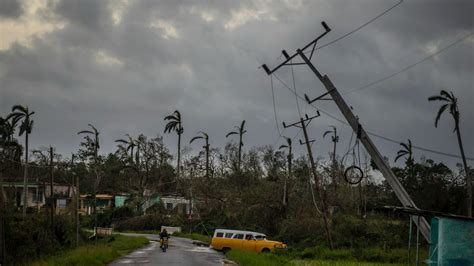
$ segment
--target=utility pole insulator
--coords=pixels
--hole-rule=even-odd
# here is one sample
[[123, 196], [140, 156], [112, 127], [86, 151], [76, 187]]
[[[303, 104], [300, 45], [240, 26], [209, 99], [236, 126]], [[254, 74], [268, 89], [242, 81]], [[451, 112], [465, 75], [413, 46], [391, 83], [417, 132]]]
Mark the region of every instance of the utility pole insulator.
[[322, 21], [321, 23], [324, 28], [325, 28], [326, 32], [327, 32], [331, 31], [330, 27], [325, 23], [327, 22]]
[[265, 63], [264, 65], [263, 63], [262, 67], [266, 72], [269, 76], [271, 73], [271, 72]]
[[285, 50], [282, 50], [282, 54], [284, 55], [286, 59], [289, 59], [290, 56], [288, 54]]

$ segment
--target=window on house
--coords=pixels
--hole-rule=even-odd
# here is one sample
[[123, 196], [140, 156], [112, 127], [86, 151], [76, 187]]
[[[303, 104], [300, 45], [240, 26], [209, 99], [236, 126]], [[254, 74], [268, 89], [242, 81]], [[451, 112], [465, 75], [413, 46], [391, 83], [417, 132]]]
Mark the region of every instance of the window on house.
[[67, 204], [67, 200], [65, 199], [59, 199], [58, 198], [57, 203], [58, 208], [62, 209], [66, 208]]
[[36, 189], [36, 190], [33, 194], [33, 202], [42, 202], [42, 195], [43, 191], [38, 189]]
[[170, 210], [173, 209], [173, 204], [171, 203], [166, 203], [166, 209]]

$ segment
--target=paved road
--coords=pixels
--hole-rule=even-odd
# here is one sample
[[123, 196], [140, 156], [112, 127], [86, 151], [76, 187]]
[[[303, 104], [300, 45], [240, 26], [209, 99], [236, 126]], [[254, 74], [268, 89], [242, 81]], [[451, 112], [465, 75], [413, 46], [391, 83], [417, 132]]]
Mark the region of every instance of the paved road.
[[139, 234], [123, 233], [124, 235], [133, 236], [145, 236], [150, 240], [150, 244], [143, 248], [137, 250], [126, 256], [120, 258], [108, 265], [117, 266], [140, 265], [201, 265], [205, 266], [220, 265], [224, 265], [224, 261], [225, 257], [220, 253], [207, 247], [200, 247], [192, 243], [193, 241], [188, 239], [177, 237], [171, 237], [169, 241], [169, 249], [163, 253], [159, 247], [159, 236], [152, 234]]

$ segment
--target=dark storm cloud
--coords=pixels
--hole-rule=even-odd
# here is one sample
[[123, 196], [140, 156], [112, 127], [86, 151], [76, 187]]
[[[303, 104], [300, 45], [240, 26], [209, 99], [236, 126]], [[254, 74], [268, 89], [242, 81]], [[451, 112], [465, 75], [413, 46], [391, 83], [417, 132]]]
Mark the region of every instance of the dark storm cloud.
[[[92, 122], [102, 131], [104, 152], [114, 150], [113, 140], [126, 133], [154, 135], [163, 131], [163, 117], [177, 108], [183, 113], [185, 138], [191, 138], [198, 130], [207, 130], [213, 146], [224, 146], [225, 134], [246, 118], [249, 133], [246, 137], [246, 148], [256, 145], [274, 144], [277, 137], [269, 79], [258, 66], [263, 63], [276, 64], [282, 48], [292, 53], [322, 31], [320, 20], [326, 20], [333, 30], [321, 43], [328, 42], [349, 31], [396, 3], [396, 1], [304, 1], [274, 1], [129, 1], [116, 19], [113, 12], [121, 1], [61, 1], [50, 7], [53, 14], [48, 17], [63, 22], [64, 26], [33, 40], [30, 48], [19, 43], [0, 53], [1, 113], [6, 113], [12, 104], [22, 103], [37, 111], [34, 134], [32, 138], [33, 146], [56, 145], [65, 155], [76, 149], [80, 140], [75, 133]], [[474, 134], [473, 77], [472, 37], [424, 63], [391, 79], [366, 90], [345, 95], [346, 99], [360, 118], [367, 130], [400, 140], [412, 139], [414, 144], [458, 154], [451, 118], [446, 115], [436, 130], [432, 125], [438, 104], [427, 103], [427, 97], [449, 87], [459, 96], [466, 153], [474, 157]], [[314, 62], [321, 71], [329, 75], [340, 91], [350, 90], [391, 73], [428, 55], [430, 51], [441, 48], [473, 29], [472, 1], [405, 1], [383, 17], [359, 31], [332, 45], [317, 51]], [[320, 137], [330, 124], [336, 125], [341, 133], [340, 153], [347, 148], [351, 133], [348, 127], [323, 115], [312, 123], [310, 133], [318, 142], [315, 153], [325, 157], [331, 143]], [[274, 84], [278, 121], [293, 121], [299, 117], [294, 96], [274, 79]], [[315, 97], [325, 91], [307, 67], [294, 67], [297, 91]], [[393, 159], [397, 145], [374, 139], [384, 154]], [[322, 102], [317, 105], [332, 114], [342, 117], [332, 102]], [[291, 68], [285, 68], [277, 73], [287, 84], [292, 85]], [[458, 160], [424, 153], [429, 156], [452, 164]], [[302, 112], [314, 113], [313, 109], [300, 101]], [[164, 138], [174, 151], [174, 135]], [[282, 134], [293, 137], [296, 131], [287, 130]], [[416, 151], [417, 158], [424, 154]], [[300, 146], [295, 149], [305, 152]]]
[[22, 12], [22, 10], [21, 3], [17, 0], [4, 0], [0, 1], [0, 19], [5, 18], [16, 18], [20, 16]]

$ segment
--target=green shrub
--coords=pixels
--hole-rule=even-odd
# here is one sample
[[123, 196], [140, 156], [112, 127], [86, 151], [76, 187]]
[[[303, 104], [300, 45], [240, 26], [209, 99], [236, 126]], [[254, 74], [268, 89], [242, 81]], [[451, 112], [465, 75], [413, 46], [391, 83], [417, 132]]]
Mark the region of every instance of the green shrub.
[[168, 225], [168, 219], [162, 215], [158, 214], [150, 214], [148, 215], [138, 216], [119, 221], [115, 224], [115, 228], [119, 231], [125, 231], [130, 230], [134, 231], [149, 230], [160, 230], [162, 225]]
[[51, 228], [50, 215], [35, 213], [24, 218], [20, 215], [15, 215], [6, 219], [5, 224], [6, 258], [7, 262], [14, 263], [20, 263], [23, 261], [43, 257], [54, 253], [61, 249], [70, 247], [75, 241], [75, 226], [71, 218], [65, 215], [55, 215], [55, 225], [54, 230]]

